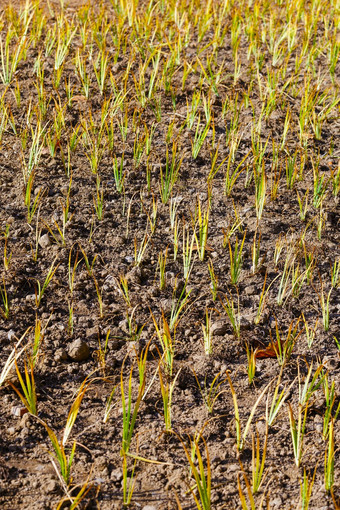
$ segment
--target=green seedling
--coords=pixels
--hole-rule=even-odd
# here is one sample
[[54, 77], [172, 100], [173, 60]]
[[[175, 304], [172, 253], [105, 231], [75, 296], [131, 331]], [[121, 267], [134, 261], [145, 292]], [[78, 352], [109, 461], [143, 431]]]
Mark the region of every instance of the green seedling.
[[26, 346], [20, 348], [19, 352], [18, 349], [27, 334], [31, 328], [28, 328], [25, 332], [20, 338], [12, 350], [5, 363], [0, 373], [0, 387], [6, 382], [11, 372], [17, 361], [25, 350], [26, 350]]
[[24, 370], [25, 380], [21, 375], [16, 359], [15, 362], [16, 371], [21, 388], [22, 392], [9, 380], [9, 384], [12, 388], [17, 394], [28, 411], [30, 413], [33, 415], [37, 415], [37, 399], [35, 382], [34, 375], [34, 366], [31, 358], [27, 366], [26, 360], [24, 363]]
[[212, 310], [209, 315], [208, 312], [208, 308], [206, 308], [205, 319], [205, 324], [202, 324], [203, 338], [204, 351], [207, 356], [211, 355], [213, 352], [212, 337], [211, 324], [211, 320]]
[[207, 377], [204, 378], [204, 382], [199, 380], [196, 373], [193, 368], [194, 376], [196, 380], [198, 388], [203, 399], [203, 401], [210, 415], [213, 413], [213, 409], [218, 398], [222, 394], [227, 390], [220, 390], [221, 385], [227, 380], [225, 379], [219, 381], [220, 373], [217, 374], [209, 385], [208, 385], [207, 381]]
[[230, 260], [230, 279], [232, 285], [236, 285], [239, 281], [241, 273], [243, 262], [243, 255], [242, 253], [246, 235], [245, 231], [240, 247], [238, 243], [238, 238], [236, 238], [235, 246], [233, 252], [230, 241], [228, 240]]
[[55, 264], [56, 258], [55, 258], [51, 265], [49, 269], [46, 277], [45, 280], [42, 285], [41, 285], [39, 280], [36, 280], [37, 286], [36, 290], [35, 291], [35, 295], [36, 307], [38, 308], [44, 295], [46, 290], [52, 279], [59, 266], [59, 264], [55, 267], [54, 268]]
[[0, 293], [2, 304], [2, 308], [0, 308], [0, 313], [6, 321], [9, 317], [10, 313], [10, 307], [8, 297], [5, 280], [3, 276], [3, 283], [1, 287], [0, 288]]
[[163, 408], [165, 427], [165, 432], [168, 433], [172, 431], [172, 420], [171, 416], [172, 402], [172, 397], [176, 382], [181, 370], [178, 371], [172, 382], [170, 382], [166, 376], [164, 380], [162, 375], [161, 364], [160, 364], [158, 369], [162, 399], [163, 403]]
[[121, 397], [123, 416], [122, 442], [121, 451], [121, 456], [123, 457], [127, 455], [130, 448], [138, 412], [144, 392], [145, 386], [145, 378], [142, 385], [139, 389], [136, 401], [133, 408], [132, 403], [132, 379], [133, 367], [131, 368], [128, 379], [128, 383], [127, 394], [124, 385], [124, 377], [123, 373], [124, 369], [124, 362], [123, 364], [120, 379]]
[[227, 379], [229, 383], [233, 401], [234, 409], [235, 424], [236, 436], [236, 443], [237, 451], [240, 452], [243, 450], [252, 420], [259, 404], [262, 400], [265, 394], [271, 383], [267, 384], [257, 399], [253, 407], [252, 408], [242, 434], [238, 403], [236, 393], [229, 374], [230, 373], [226, 372]]
[[262, 459], [260, 452], [260, 442], [258, 430], [256, 428], [256, 441], [255, 436], [253, 433], [252, 440], [252, 493], [255, 494], [259, 491], [266, 477], [267, 471], [264, 471], [267, 451], [268, 433], [268, 422], [266, 426], [265, 438], [262, 450]]
[[299, 404], [297, 412], [297, 419], [295, 418], [293, 410], [290, 404], [288, 404], [288, 410], [293, 449], [295, 463], [298, 468], [300, 466], [304, 449], [304, 438], [306, 429], [306, 425], [308, 406], [308, 402], [304, 405]]
[[[204, 465], [204, 461], [198, 443], [200, 439], [196, 437], [192, 440], [189, 435], [189, 447], [188, 449], [183, 440], [179, 438], [187, 458], [192, 476], [194, 478], [195, 484], [194, 488], [189, 487], [198, 510], [211, 510], [212, 506], [211, 497], [211, 490], [212, 474], [209, 453], [207, 443], [201, 435], [200, 437], [204, 445], [206, 457], [206, 468]], [[195, 455], [191, 455], [193, 451]]]
[[241, 330], [241, 320], [239, 304], [239, 294], [237, 297], [237, 312], [235, 309], [234, 301], [232, 296], [230, 294], [230, 300], [225, 294], [225, 302], [223, 302], [220, 297], [220, 301], [223, 307], [226, 312], [232, 326], [234, 333], [237, 338], [240, 338]]
[[334, 423], [332, 419], [329, 424], [328, 439], [328, 445], [325, 450], [324, 471], [324, 483], [326, 492], [330, 493], [332, 491], [334, 483], [335, 454], [334, 443]]
[[316, 473], [317, 466], [316, 464], [312, 477], [309, 476], [306, 471], [306, 468], [304, 468], [303, 480], [300, 483], [301, 490], [300, 491], [300, 506], [301, 510], [308, 510], [309, 508], [310, 499], [312, 494], [313, 487]]

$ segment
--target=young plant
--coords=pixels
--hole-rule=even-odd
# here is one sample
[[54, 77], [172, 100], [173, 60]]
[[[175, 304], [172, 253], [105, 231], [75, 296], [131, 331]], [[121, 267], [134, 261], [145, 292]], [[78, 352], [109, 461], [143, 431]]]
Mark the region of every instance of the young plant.
[[172, 338], [171, 332], [163, 311], [162, 312], [162, 325], [158, 326], [157, 322], [153, 314], [150, 309], [150, 311], [152, 318], [156, 331], [157, 337], [160, 343], [162, 350], [162, 362], [164, 365], [166, 374], [171, 377], [172, 375], [173, 364], [175, 352], [175, 332]]
[[333, 288], [338, 288], [336, 287], [340, 286], [340, 259], [339, 259], [335, 261], [333, 266], [331, 269], [331, 284]]
[[[205, 253], [207, 242], [208, 233], [209, 215], [209, 207], [207, 207], [206, 211], [202, 213], [201, 204], [199, 198], [197, 201], [197, 222], [194, 228], [194, 233], [199, 260], [202, 261], [204, 260]], [[196, 233], [196, 226], [198, 226], [198, 236]]]
[[310, 327], [309, 326], [307, 322], [303, 313], [302, 312], [302, 316], [305, 328], [306, 335], [308, 348], [310, 349], [312, 346], [313, 342], [315, 338], [317, 328], [319, 320], [318, 318], [315, 323], [314, 328]]
[[161, 364], [160, 364], [158, 369], [162, 399], [163, 403], [163, 408], [165, 427], [165, 431], [168, 433], [172, 431], [171, 408], [172, 410], [172, 397], [176, 382], [181, 370], [178, 371], [175, 377], [171, 383], [165, 375], [165, 383], [162, 375]]
[[165, 274], [166, 263], [168, 250], [168, 246], [165, 251], [165, 253], [161, 252], [159, 254], [158, 258], [159, 278], [159, 286], [160, 290], [164, 290], [166, 286], [166, 272]]
[[187, 293], [186, 286], [184, 286], [178, 299], [176, 298], [176, 294], [177, 288], [175, 286], [172, 298], [171, 310], [170, 314], [169, 327], [171, 332], [175, 331], [180, 319], [180, 315], [181, 315], [184, 309], [188, 304], [189, 299], [191, 291], [191, 289]]
[[246, 235], [245, 231], [240, 247], [238, 243], [238, 237], [235, 242], [234, 253], [232, 250], [230, 241], [228, 240], [229, 247], [230, 263], [230, 277], [232, 285], [237, 285], [240, 277], [242, 268], [243, 260], [243, 255], [242, 253]]
[[47, 288], [53, 277], [59, 266], [59, 264], [55, 267], [54, 268], [55, 264], [56, 258], [55, 258], [50, 267], [44, 282], [43, 281], [42, 287], [38, 280], [36, 280], [37, 286], [35, 293], [35, 297], [36, 305], [37, 309], [39, 307], [44, 294]]
[[240, 418], [238, 405], [237, 396], [228, 371], [227, 370], [226, 375], [229, 383], [233, 401], [234, 409], [235, 424], [236, 436], [236, 443], [237, 451], [240, 452], [243, 450], [248, 433], [252, 420], [255, 414], [257, 408], [259, 404], [262, 400], [265, 394], [271, 383], [267, 384], [257, 399], [253, 407], [252, 408], [242, 434]]
[[166, 158], [165, 169], [164, 171], [161, 165], [160, 170], [160, 192], [162, 203], [166, 204], [170, 197], [174, 186], [177, 180], [179, 172], [182, 162], [183, 158], [178, 160], [177, 155], [177, 145], [173, 142], [171, 159], [169, 153], [169, 149], [167, 146], [166, 154]]
[[0, 373], [0, 387], [6, 382], [9, 375], [12, 369], [15, 365], [17, 361], [25, 350], [26, 350], [26, 346], [22, 347], [18, 352], [18, 349], [24, 339], [26, 335], [30, 330], [32, 328], [28, 328], [18, 341], [12, 350], [3, 367]]
[[9, 317], [10, 313], [10, 307], [8, 297], [5, 280], [3, 276], [3, 284], [0, 288], [0, 293], [2, 304], [2, 308], [0, 308], [0, 313], [6, 321]]
[[266, 421], [269, 427], [273, 425], [278, 414], [282, 406], [289, 394], [289, 389], [293, 386], [294, 381], [287, 390], [285, 386], [279, 394], [284, 365], [282, 365], [275, 388], [272, 399], [271, 405], [269, 410], [269, 392], [267, 397], [266, 406]]
[[104, 191], [101, 185], [99, 176], [97, 174], [96, 185], [96, 194], [93, 198], [93, 202], [95, 211], [98, 219], [100, 221], [102, 221], [104, 212]]
[[279, 275], [275, 278], [272, 281], [267, 288], [268, 289], [265, 288], [267, 276], [267, 272], [266, 272], [263, 286], [262, 291], [260, 296], [258, 308], [256, 316], [253, 322], [257, 325], [260, 323], [262, 314], [266, 304], [266, 300], [270, 289], [273, 284], [279, 276]]
[[334, 423], [332, 419], [329, 424], [328, 439], [328, 445], [325, 451], [324, 470], [324, 480], [325, 488], [326, 492], [330, 493], [332, 491], [334, 483], [334, 461], [335, 457], [334, 442]]
[[192, 256], [195, 238], [196, 235], [195, 232], [193, 233], [190, 242], [190, 235], [188, 230], [184, 224], [183, 227], [183, 268], [184, 278], [187, 283], [188, 280], [193, 267], [194, 259], [192, 262]]
[[35, 382], [34, 375], [34, 366], [31, 358], [29, 361], [29, 368], [25, 360], [24, 365], [25, 381], [23, 378], [18, 367], [16, 359], [15, 362], [16, 371], [21, 388], [22, 392], [18, 390], [16, 386], [10, 381], [8, 382], [12, 388], [17, 394], [28, 411], [30, 413], [33, 415], [37, 415], [37, 399]]
[[213, 351], [212, 339], [211, 322], [211, 311], [209, 316], [208, 312], [208, 308], [206, 308], [205, 319], [205, 324], [202, 324], [203, 335], [203, 339], [204, 351], [207, 356], [211, 355]]
[[257, 349], [253, 350], [253, 348], [252, 347], [250, 351], [247, 343], [246, 345], [246, 349], [248, 364], [247, 369], [248, 379], [249, 385], [251, 385], [254, 379], [256, 372], [256, 357]]
[[299, 193], [297, 190], [297, 195], [299, 206], [300, 213], [299, 214], [301, 220], [304, 221], [305, 221], [307, 215], [308, 209], [308, 201], [309, 187], [302, 198], [301, 198]]
[[340, 410], [340, 401], [337, 405], [333, 415], [332, 415], [335, 402], [336, 399], [335, 384], [333, 380], [329, 388], [328, 379], [328, 375], [326, 371], [323, 378], [323, 387], [325, 399], [325, 404], [326, 406], [323, 423], [323, 439], [326, 440], [328, 436], [329, 432], [329, 426], [331, 421], [335, 423], [339, 414]]
[[317, 465], [316, 465], [314, 470], [313, 475], [311, 478], [307, 475], [306, 468], [304, 468], [303, 481], [300, 481], [300, 488], [301, 486], [300, 495], [300, 506], [301, 510], [308, 510], [309, 508], [310, 499], [312, 494], [313, 487], [316, 473]]
[[44, 338], [44, 334], [46, 327], [42, 330], [42, 328], [41, 319], [40, 321], [36, 315], [36, 318], [34, 330], [34, 337], [33, 342], [32, 355], [30, 359], [34, 369], [39, 357], [39, 352], [41, 348]]
[[200, 436], [204, 444], [206, 455], [206, 469], [198, 443], [200, 439], [196, 437], [192, 440], [189, 435], [190, 450], [188, 449], [183, 441], [179, 438], [185, 452], [190, 468], [191, 473], [195, 481], [195, 484], [194, 488], [189, 487], [194, 499], [198, 510], [211, 510], [212, 506], [211, 497], [211, 485], [212, 477], [210, 460], [208, 448], [206, 442], [202, 436]]
[[118, 193], [122, 193], [124, 189], [124, 185], [125, 173], [123, 172], [124, 164], [124, 154], [122, 154], [121, 159], [119, 165], [116, 156], [114, 156], [113, 163], [113, 173], [115, 181], [116, 188]]
[[305, 405], [298, 404], [298, 411], [297, 419], [295, 419], [293, 410], [290, 404], [288, 404], [288, 411], [290, 424], [290, 428], [293, 446], [293, 450], [296, 467], [300, 467], [302, 457], [304, 448], [304, 439], [306, 427], [307, 414], [308, 408], [308, 403]]
[[130, 470], [128, 469], [127, 460], [127, 456], [125, 453], [123, 456], [123, 483], [122, 481], [123, 487], [123, 503], [124, 509], [130, 505], [132, 498], [135, 486], [135, 470], [137, 462], [137, 458], [135, 458], [132, 469]]
[[200, 129], [200, 118], [199, 116], [198, 120], [194, 138], [194, 141], [191, 141], [192, 147], [192, 156], [194, 160], [198, 157], [200, 151], [209, 131], [210, 125], [210, 121], [207, 122], [205, 126]]
[[[71, 449], [68, 454], [68, 449], [66, 449], [62, 441], [59, 441], [55, 433], [46, 423], [39, 419], [38, 420], [45, 428], [47, 432], [51, 442], [54, 449], [54, 453], [49, 452], [51, 456], [51, 460], [54, 467], [63, 484], [65, 484], [66, 491], [70, 485], [72, 481], [71, 470], [74, 458], [76, 447], [76, 441], [74, 441]], [[59, 465], [59, 470], [55, 463], [55, 459]]]
[[324, 377], [325, 377], [323, 365], [320, 365], [319, 364], [312, 377], [313, 363], [310, 364], [303, 386], [300, 380], [300, 375], [299, 364], [298, 367], [299, 393], [299, 404], [302, 406], [309, 405], [309, 401], [311, 397], [319, 388], [324, 382]]
[[123, 275], [121, 275], [119, 279], [119, 289], [122, 296], [128, 307], [132, 306], [131, 305], [127, 278]]
[[265, 438], [262, 451], [262, 459], [260, 452], [260, 444], [259, 433], [256, 427], [256, 442], [255, 439], [255, 434], [252, 435], [252, 493], [255, 494], [259, 491], [264, 480], [266, 476], [266, 472], [264, 470], [267, 450], [268, 434], [268, 422], [266, 426]]
[[136, 401], [132, 409], [132, 381], [133, 367], [131, 368], [128, 380], [127, 396], [124, 387], [124, 378], [123, 374], [124, 368], [124, 362], [123, 364], [120, 379], [121, 395], [123, 418], [122, 443], [121, 452], [121, 456], [125, 457], [128, 453], [130, 448], [133, 433], [139, 409], [144, 392], [145, 386], [145, 378], [142, 385], [139, 389]]
[[[54, 431], [42, 420], [38, 417], [35, 418], [45, 427], [54, 449], [54, 453], [49, 453], [52, 457], [51, 461], [61, 481], [65, 486], [66, 492], [72, 481], [71, 474], [71, 468], [73, 463], [76, 446], [76, 442], [74, 440], [69, 454], [68, 455], [65, 446], [67, 443], [78, 413], [81, 402], [91, 382], [88, 382], [88, 376], [80, 386], [75, 399], [70, 409], [61, 440], [58, 439]], [[56, 459], [59, 465], [59, 471], [54, 461]]]
[[230, 300], [225, 294], [225, 298], [226, 302], [225, 303], [220, 299], [221, 303], [223, 307], [226, 312], [232, 326], [234, 333], [237, 338], [240, 338], [240, 321], [241, 321], [239, 305], [239, 296], [238, 294], [237, 303], [237, 313], [235, 310], [234, 301], [230, 293]]
[[145, 253], [150, 240], [150, 236], [146, 232], [144, 235], [139, 247], [139, 249], [137, 245], [137, 239], [135, 236], [134, 243], [134, 251], [135, 265], [138, 266], [142, 263], [144, 256]]
[[261, 231], [257, 239], [257, 232], [255, 232], [251, 251], [252, 259], [252, 274], [255, 275], [260, 265], [260, 248], [261, 236]]
[[208, 269], [210, 277], [210, 281], [211, 281], [210, 285], [210, 289], [212, 294], [213, 301], [215, 302], [217, 297], [218, 289], [218, 280], [215, 274], [213, 264], [211, 260], [209, 260], [208, 265]]
[[254, 169], [255, 181], [255, 204], [256, 214], [258, 222], [260, 221], [262, 216], [266, 200], [266, 184], [267, 180], [266, 175], [264, 167], [258, 175]]
[[209, 413], [212, 414], [215, 403], [219, 396], [227, 390], [220, 390], [221, 385], [226, 381], [226, 379], [220, 380], [220, 373], [217, 374], [209, 385], [207, 383], [207, 379], [206, 375], [203, 382], [199, 381], [196, 373], [194, 369], [193, 369], [195, 380], [196, 378], [197, 385], [201, 395], [204, 403]]
[[284, 340], [282, 336], [282, 332], [280, 333], [276, 318], [275, 322], [276, 342], [273, 341], [271, 330], [270, 333], [273, 348], [276, 354], [280, 366], [284, 365], [290, 358], [295, 344], [298, 338], [302, 331], [298, 329], [300, 318], [298, 318], [295, 323], [295, 325], [293, 320], [289, 326], [287, 334]]
[[72, 264], [73, 250], [74, 246], [72, 246], [69, 253], [68, 264], [68, 284], [71, 297], [72, 298], [74, 290], [75, 278], [77, 268], [81, 261], [82, 260], [78, 260], [78, 252], [77, 250], [76, 255], [73, 263]]
[[112, 410], [115, 406], [117, 403], [118, 402], [113, 403], [113, 399], [118, 385], [116, 386], [114, 386], [107, 400], [104, 413], [103, 420], [104, 423], [107, 423], [110, 416]]
[[326, 333], [329, 329], [329, 305], [331, 293], [332, 293], [333, 287], [331, 287], [327, 296], [327, 298], [325, 301], [325, 297], [323, 289], [323, 285], [321, 285], [321, 294], [318, 293], [322, 314], [322, 319], [324, 330]]
[[27, 208], [27, 223], [30, 225], [32, 221], [39, 204], [43, 196], [42, 188], [41, 190], [40, 188], [34, 199], [33, 204], [31, 203], [32, 199], [31, 194], [32, 196], [32, 188], [34, 180], [34, 172], [31, 172], [28, 178], [27, 185], [26, 183], [25, 200], [25, 204]]

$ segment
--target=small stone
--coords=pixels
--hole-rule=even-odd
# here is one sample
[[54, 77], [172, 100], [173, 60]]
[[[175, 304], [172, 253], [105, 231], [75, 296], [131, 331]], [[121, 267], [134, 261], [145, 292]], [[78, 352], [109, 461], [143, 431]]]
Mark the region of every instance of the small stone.
[[118, 482], [122, 480], [123, 478], [122, 470], [119, 468], [117, 468], [111, 471], [110, 479], [114, 482]]
[[68, 355], [65, 349], [59, 348], [61, 349], [57, 349], [54, 355], [54, 360], [57, 362], [65, 361], [68, 359]]
[[253, 295], [257, 293], [255, 285], [251, 285], [247, 286], [244, 290], [244, 293], [247, 295]]
[[44, 490], [46, 493], [50, 493], [55, 491], [56, 490], [58, 486], [56, 482], [57, 481], [51, 480], [50, 482], [44, 485]]
[[119, 322], [118, 326], [122, 333], [129, 334], [129, 325], [127, 320], [125, 319], [123, 319], [123, 320]]
[[140, 284], [141, 282], [142, 276], [142, 272], [140, 267], [139, 266], [135, 266], [126, 274], [126, 278], [127, 282], [135, 283]]
[[276, 507], [282, 508], [282, 500], [279, 496], [277, 497], [272, 500], [271, 501], [271, 506]]
[[251, 329], [252, 324], [250, 320], [244, 316], [240, 318], [240, 329], [243, 330], [247, 330]]
[[9, 341], [12, 341], [10, 340], [15, 339], [15, 334], [14, 330], [11, 329], [10, 332], [9, 330], [7, 336]]
[[88, 328], [86, 331], [86, 337], [89, 339], [93, 338], [96, 339], [98, 338], [98, 328], [96, 327], [91, 327], [93, 328]]
[[228, 329], [228, 324], [224, 322], [220, 321], [216, 322], [211, 325], [211, 334], [214, 336], [223, 336], [227, 333]]
[[170, 314], [171, 313], [173, 302], [172, 304], [172, 299], [162, 299], [160, 302], [160, 306], [166, 316]]
[[140, 340], [136, 340], [134, 341], [129, 341], [126, 343], [127, 347], [127, 355], [131, 358], [133, 359], [136, 358], [136, 354], [139, 356], [141, 354], [143, 347], [142, 342], [138, 341]]
[[83, 361], [88, 359], [90, 355], [90, 351], [88, 346], [86, 342], [85, 342], [80, 339], [76, 339], [69, 347], [68, 352], [69, 357], [73, 360], [76, 361]]
[[142, 510], [157, 510], [157, 507], [153, 505], [147, 505], [143, 506]]
[[7, 433], [12, 436], [13, 435], [14, 435], [16, 431], [14, 427], [10, 427], [7, 429]]
[[44, 249], [50, 246], [51, 245], [51, 241], [47, 232], [46, 234], [42, 235], [39, 240], [39, 244], [42, 249]]
[[16, 406], [14, 407], [12, 407], [11, 411], [13, 415], [21, 418], [24, 414], [28, 412], [27, 408], [26, 407]]

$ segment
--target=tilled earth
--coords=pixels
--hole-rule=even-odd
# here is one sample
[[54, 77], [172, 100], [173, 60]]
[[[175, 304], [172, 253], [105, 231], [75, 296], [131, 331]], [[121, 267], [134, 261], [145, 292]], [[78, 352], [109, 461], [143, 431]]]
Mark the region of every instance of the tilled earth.
[[[4, 365], [17, 340], [30, 328], [26, 337], [32, 344], [35, 324], [40, 320], [44, 336], [35, 370], [39, 419], [44, 420], [60, 437], [75, 395], [86, 377], [92, 377], [70, 436], [78, 442], [72, 468], [73, 485], [81, 485], [87, 480], [91, 489], [81, 504], [87, 508], [122, 509], [122, 407], [119, 384], [122, 370], [126, 383], [133, 368], [133, 395], [137, 395], [139, 377], [136, 359], [148, 345], [146, 393], [139, 410], [130, 450], [144, 459], [137, 462], [131, 508], [177, 509], [176, 497], [184, 509], [194, 508], [188, 461], [179, 437], [188, 445], [188, 438], [201, 431], [209, 451], [212, 479], [212, 508], [241, 509], [238, 481], [247, 492], [236, 448], [234, 406], [226, 371], [230, 374], [237, 396], [242, 430], [260, 393], [272, 382], [256, 410], [240, 459], [247, 475], [251, 481], [252, 437], [257, 427], [262, 448], [266, 431], [266, 394], [271, 398], [281, 368], [270, 344], [276, 340], [276, 324], [285, 339], [292, 323], [300, 333], [282, 372], [281, 388], [289, 393], [273, 426], [269, 428], [265, 480], [256, 498], [258, 506], [264, 493], [264, 508], [298, 509], [303, 470], [316, 473], [310, 507], [314, 509], [334, 508], [333, 499], [324, 490], [324, 456], [328, 443], [322, 436], [325, 399], [322, 384], [310, 399], [301, 467], [295, 466], [287, 404], [297, 413], [299, 392], [311, 363], [314, 371], [320, 363], [338, 392], [340, 384], [340, 359], [334, 336], [340, 340], [340, 313], [339, 286], [331, 291], [329, 303], [329, 329], [324, 331], [320, 301], [330, 293], [331, 269], [340, 256], [340, 212], [338, 198], [332, 192], [331, 177], [340, 162], [339, 107], [323, 125], [321, 140], [310, 133], [301, 178], [287, 189], [283, 150], [277, 173], [273, 170], [272, 140], [281, 140], [286, 111], [278, 106], [262, 125], [261, 138], [263, 145], [267, 184], [266, 201], [260, 222], [256, 214], [251, 165], [244, 167], [229, 196], [225, 195], [224, 165], [217, 173], [208, 192], [207, 181], [214, 147], [221, 146], [221, 162], [228, 154], [225, 141], [233, 114], [221, 115], [225, 95], [242, 97], [250, 83], [245, 41], [241, 37], [242, 75], [235, 85], [232, 75], [234, 67], [230, 43], [219, 50], [218, 63], [225, 62], [218, 95], [211, 93], [215, 132], [210, 130], [197, 159], [192, 158], [192, 144], [196, 128], [180, 130], [193, 94], [199, 85], [199, 69], [190, 75], [182, 91], [182, 69], [174, 78], [176, 110], [169, 95], [159, 93], [163, 115], [158, 121], [148, 103], [143, 109], [132, 92], [133, 78], [128, 87], [128, 134], [124, 143], [115, 119], [114, 154], [119, 161], [124, 156], [124, 193], [118, 193], [112, 170], [112, 152], [105, 146], [98, 170], [104, 197], [103, 218], [99, 220], [94, 209], [97, 176], [91, 172], [87, 151], [80, 140], [71, 155], [72, 177], [69, 199], [70, 213], [63, 240], [59, 233], [70, 184], [63, 162], [67, 141], [74, 128], [91, 115], [99, 122], [103, 100], [92, 72], [89, 99], [84, 96], [74, 68], [74, 58], [81, 41], [78, 35], [73, 39], [58, 91], [53, 85], [54, 56], [43, 56], [46, 94], [51, 98], [45, 123], [52, 123], [55, 107], [64, 106], [65, 126], [53, 157], [45, 146], [35, 172], [32, 197], [41, 201], [29, 225], [24, 197], [22, 144], [20, 137], [28, 122], [28, 106], [38, 104], [34, 63], [43, 47], [43, 40], [28, 49], [26, 60], [21, 62], [15, 76], [21, 91], [20, 107], [14, 98], [15, 83], [0, 86], [0, 93], [14, 118], [17, 133], [8, 125], [1, 139], [0, 162], [2, 253], [11, 256], [8, 269], [1, 268], [1, 278], [8, 295], [9, 317], [0, 319], [0, 368]], [[52, 447], [45, 429], [35, 417], [26, 413], [16, 393], [6, 383], [0, 390], [0, 500], [2, 509], [54, 509], [65, 494], [49, 455]], [[181, 299], [183, 287], [189, 296], [175, 329], [173, 379], [179, 371], [172, 397], [172, 432], [166, 434], [158, 373], [161, 348], [152, 315], [159, 325], [163, 312], [168, 321], [174, 301]], [[165, 166], [167, 130], [172, 120], [182, 163], [172, 195], [176, 201], [179, 226], [178, 254], [176, 258], [168, 203], [160, 201], [160, 170]], [[185, 224], [191, 234], [198, 199], [204, 212], [211, 203], [206, 256], [201, 262], [194, 245], [193, 266], [187, 282], [183, 278], [182, 229]], [[251, 124], [261, 113], [262, 104], [258, 87], [252, 88], [251, 105], [242, 104], [239, 114], [241, 138], [234, 167], [252, 150]], [[314, 261], [311, 280], [304, 280], [299, 292], [291, 293], [290, 283], [280, 306], [277, 297], [289, 249], [295, 253], [294, 269], [303, 273], [308, 253]], [[318, 157], [320, 173], [330, 182], [324, 202], [321, 238], [317, 234], [320, 210], [313, 206], [313, 165]], [[134, 156], [133, 112], [141, 129], [154, 127], [150, 156], [143, 155], [137, 166]], [[232, 248], [244, 238], [242, 270], [237, 285], [231, 285], [228, 231]], [[210, 412], [197, 385], [210, 385], [219, 373], [219, 394]], [[235, 335], [224, 307], [228, 299], [239, 305], [240, 336]], [[130, 50], [109, 65], [117, 85], [125, 72]], [[212, 354], [205, 355], [202, 329], [207, 312], [211, 318]], [[258, 350], [255, 377], [251, 385], [248, 380], [246, 347]], [[283, 92], [279, 100], [289, 106], [293, 118], [298, 117], [302, 91], [296, 97]], [[38, 306], [36, 300], [37, 282], [43, 283], [52, 264], [57, 269]], [[310, 204], [304, 221], [300, 220], [297, 190], [302, 198], [309, 188]], [[296, 123], [287, 134], [286, 150], [294, 154], [299, 136]], [[259, 266], [252, 272], [252, 245], [261, 232]], [[187, 61], [194, 61], [199, 50], [194, 36], [183, 52]], [[160, 289], [158, 256], [167, 252], [164, 289]], [[319, 318], [313, 343], [308, 347], [302, 312], [311, 330]], [[140, 248], [146, 231], [148, 243], [140, 265], [135, 265], [135, 250]], [[334, 500], [340, 497], [338, 454], [335, 456]], [[107, 398], [117, 384], [110, 417], [103, 421]], [[260, 320], [255, 323], [265, 278], [267, 293]], [[125, 302], [119, 282], [122, 275], [128, 282], [130, 305]], [[214, 300], [208, 262], [213, 266], [218, 285]], [[63, 81], [70, 80], [75, 99], [68, 103]], [[339, 87], [339, 66], [333, 84], [325, 77], [322, 87]], [[340, 442], [339, 420], [334, 426], [335, 450]], [[72, 293], [69, 284], [69, 272], [77, 263]], [[151, 229], [153, 204], [158, 204], [153, 233]], [[303, 91], [304, 76], [291, 74]], [[92, 277], [84, 264], [84, 252], [93, 268]], [[131, 73], [138, 74], [139, 61], [132, 61]], [[202, 49], [209, 40], [208, 32], [198, 44]], [[275, 264], [274, 257], [280, 242], [283, 250]], [[206, 459], [204, 443], [199, 441], [202, 455]], [[56, 20], [47, 12], [48, 25]], [[71, 19], [76, 7], [65, 12]], [[318, 64], [322, 72], [324, 64], [320, 55]], [[73, 326], [68, 320], [73, 306]], [[11, 381], [19, 385], [13, 370]], [[102, 298], [102, 314], [97, 292]], [[273, 192], [277, 178], [277, 195]]]

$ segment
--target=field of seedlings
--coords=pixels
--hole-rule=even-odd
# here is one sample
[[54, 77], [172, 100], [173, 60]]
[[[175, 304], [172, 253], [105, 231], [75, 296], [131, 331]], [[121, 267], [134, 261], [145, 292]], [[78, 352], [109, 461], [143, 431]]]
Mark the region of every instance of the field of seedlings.
[[0, 5], [0, 505], [3, 510], [47, 509], [138, 510], [340, 510], [340, 4], [338, 0], [47, 0], [5, 0]]

